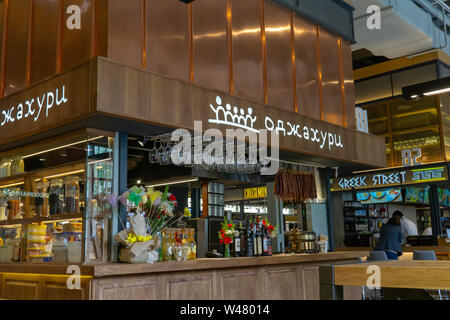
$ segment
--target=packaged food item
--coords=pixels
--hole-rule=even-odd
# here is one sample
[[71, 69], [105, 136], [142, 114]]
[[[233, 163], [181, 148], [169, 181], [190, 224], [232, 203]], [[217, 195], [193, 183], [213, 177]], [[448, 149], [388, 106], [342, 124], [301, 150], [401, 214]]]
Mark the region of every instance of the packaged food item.
[[55, 179], [50, 181], [49, 192], [49, 214], [50, 216], [59, 215], [63, 214], [64, 192], [63, 184], [63, 180], [61, 179]]
[[0, 197], [0, 221], [4, 221], [7, 220], [7, 201], [5, 197]]
[[45, 258], [51, 258], [51, 251], [48, 250], [47, 227], [45, 224], [27, 224], [26, 229], [26, 257], [28, 262], [43, 262]]
[[65, 213], [68, 214], [74, 214], [79, 212], [80, 189], [79, 182], [79, 178], [76, 176], [70, 176], [65, 179]]
[[14, 190], [13, 190], [8, 198], [8, 220], [13, 220], [22, 219], [23, 217], [21, 213], [20, 207], [21, 203], [19, 194], [20, 190], [21, 189], [16, 189]]
[[36, 184], [36, 191], [38, 195], [35, 199], [35, 205], [36, 215], [42, 217], [48, 217], [49, 215], [49, 208], [48, 201], [49, 203], [48, 194], [48, 188], [49, 184], [45, 180]]
[[62, 229], [64, 233], [81, 233], [82, 231], [82, 223], [78, 222], [72, 222], [64, 224], [63, 223]]
[[13, 157], [11, 161], [11, 165], [10, 172], [12, 176], [17, 175], [23, 174], [24, 172], [24, 162], [22, 157]]
[[6, 158], [1, 160], [0, 161], [0, 178], [7, 177], [9, 177], [11, 174], [11, 160]]

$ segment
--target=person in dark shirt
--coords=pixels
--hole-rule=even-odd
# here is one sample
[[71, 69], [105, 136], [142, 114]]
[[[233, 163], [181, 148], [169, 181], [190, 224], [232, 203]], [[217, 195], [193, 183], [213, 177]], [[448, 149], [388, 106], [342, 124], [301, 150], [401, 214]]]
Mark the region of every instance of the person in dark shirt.
[[375, 248], [376, 251], [385, 251], [386, 254], [389, 260], [398, 260], [398, 257], [402, 255], [402, 246], [401, 246], [403, 238], [402, 235], [402, 230], [401, 226], [400, 219], [395, 216], [392, 216], [387, 223], [382, 226], [380, 233], [380, 238]]

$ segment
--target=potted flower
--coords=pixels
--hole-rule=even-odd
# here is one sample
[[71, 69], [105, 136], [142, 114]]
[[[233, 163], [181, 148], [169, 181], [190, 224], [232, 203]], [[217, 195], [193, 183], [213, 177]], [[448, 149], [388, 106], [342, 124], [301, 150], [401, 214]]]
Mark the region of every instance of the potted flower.
[[236, 225], [231, 221], [228, 222], [226, 217], [224, 217], [224, 222], [222, 223], [222, 227], [219, 231], [218, 233], [219, 239], [221, 244], [225, 245], [224, 257], [229, 259], [231, 255], [230, 250], [230, 245], [233, 241], [235, 237], [239, 236], [239, 232], [236, 229]]

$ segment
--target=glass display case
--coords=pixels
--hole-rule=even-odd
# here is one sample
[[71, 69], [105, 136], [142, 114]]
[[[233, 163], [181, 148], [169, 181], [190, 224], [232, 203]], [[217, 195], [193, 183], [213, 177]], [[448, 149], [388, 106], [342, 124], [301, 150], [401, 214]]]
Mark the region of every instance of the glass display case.
[[108, 256], [108, 229], [113, 207], [111, 203], [104, 200], [113, 193], [113, 171], [114, 133], [85, 129], [80, 131], [0, 153], [0, 262], [69, 263], [86, 263], [98, 261], [105, 262]]

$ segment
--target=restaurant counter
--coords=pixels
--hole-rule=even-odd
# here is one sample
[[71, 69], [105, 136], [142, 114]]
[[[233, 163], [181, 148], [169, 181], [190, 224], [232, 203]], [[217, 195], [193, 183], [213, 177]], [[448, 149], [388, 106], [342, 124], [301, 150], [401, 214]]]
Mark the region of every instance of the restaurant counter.
[[[142, 300], [146, 299], [155, 300], [213, 300], [217, 299], [248, 300], [268, 299], [281, 300], [299, 300], [320, 299], [319, 266], [340, 263], [357, 263], [359, 258], [368, 256], [368, 251], [352, 251], [321, 254], [281, 254], [268, 257], [217, 259], [200, 259], [183, 262], [160, 262], [153, 264], [138, 264], [110, 263], [90, 265], [8, 263], [0, 263], [0, 299], [79, 299], [104, 300], [115, 299]], [[74, 276], [74, 269], [80, 276], [79, 281]]]

